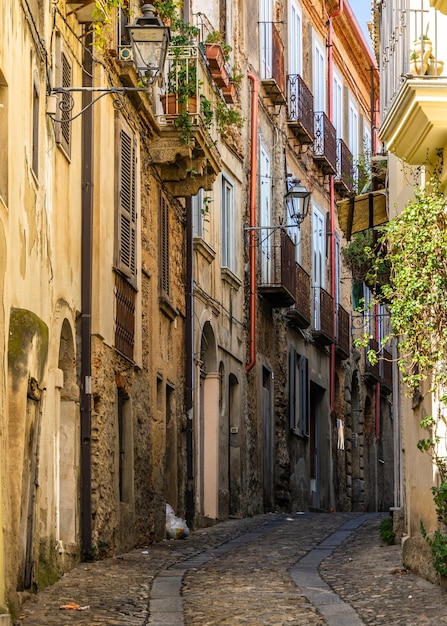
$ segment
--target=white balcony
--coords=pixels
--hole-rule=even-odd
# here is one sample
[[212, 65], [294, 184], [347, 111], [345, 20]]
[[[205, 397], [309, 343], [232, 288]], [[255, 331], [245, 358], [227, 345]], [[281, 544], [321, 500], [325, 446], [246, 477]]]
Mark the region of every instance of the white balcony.
[[447, 141], [447, 118], [445, 114], [447, 99], [447, 18], [430, 6], [430, 0], [396, 0], [382, 8], [380, 19], [381, 112], [382, 122], [379, 135], [385, 143], [387, 149], [411, 164], [422, 164], [433, 159], [437, 152]]

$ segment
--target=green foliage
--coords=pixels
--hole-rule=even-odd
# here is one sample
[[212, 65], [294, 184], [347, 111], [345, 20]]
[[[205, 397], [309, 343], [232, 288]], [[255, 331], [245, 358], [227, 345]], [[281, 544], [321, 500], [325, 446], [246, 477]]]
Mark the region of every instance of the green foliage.
[[447, 349], [447, 300], [445, 296], [447, 288], [447, 203], [436, 179], [432, 178], [426, 186], [416, 188], [414, 197], [399, 216], [389, 222], [385, 228], [381, 241], [386, 250], [386, 258], [391, 268], [390, 282], [382, 288], [382, 297], [388, 301], [394, 335], [399, 337], [399, 346], [401, 354], [400, 365], [405, 381], [411, 389], [418, 388], [422, 380], [431, 375], [434, 389], [447, 382], [447, 371], [443, 365]]
[[379, 527], [379, 534], [382, 541], [384, 543], [387, 545], [394, 545], [395, 541], [395, 534], [393, 528], [393, 521], [390, 516], [382, 521]]
[[113, 16], [115, 9], [121, 8], [126, 9], [128, 5], [128, 0], [95, 0], [95, 7], [92, 13], [92, 18], [94, 22], [92, 27], [94, 35], [94, 40], [93, 44], [96, 49], [103, 50], [111, 40], [113, 21]]
[[[420, 451], [424, 452], [429, 454], [438, 471], [439, 480], [439, 484], [431, 487], [437, 518], [441, 525], [441, 527], [445, 529], [447, 525], [447, 457], [439, 455], [438, 448], [440, 442], [440, 438], [436, 433], [436, 428], [439, 421], [443, 421], [445, 426], [445, 420], [440, 413], [437, 420], [432, 416], [425, 417], [420, 423], [421, 428], [429, 429], [432, 435], [431, 437], [420, 439], [417, 445]], [[436, 530], [432, 536], [428, 536], [421, 520], [420, 526], [422, 535], [430, 547], [432, 555], [432, 559], [435, 570], [444, 576], [447, 576], [447, 533]]]
[[443, 576], [447, 576], [447, 535], [437, 530], [430, 537], [427, 533], [421, 520], [420, 525], [421, 535], [427, 542], [430, 547], [432, 556], [433, 566], [438, 573]]
[[216, 44], [220, 45], [224, 58], [225, 62], [228, 62], [232, 48], [229, 44], [226, 43], [224, 35], [219, 31], [214, 30], [209, 33], [205, 39], [205, 43]]
[[154, 0], [152, 3], [157, 13], [163, 21], [171, 20], [171, 23], [176, 19], [178, 10], [182, 3], [178, 0]]
[[218, 99], [216, 106], [216, 112], [215, 110], [217, 128], [219, 132], [224, 133], [230, 127], [241, 128], [243, 125], [245, 120], [239, 111], [235, 109], [229, 107], [222, 99]]

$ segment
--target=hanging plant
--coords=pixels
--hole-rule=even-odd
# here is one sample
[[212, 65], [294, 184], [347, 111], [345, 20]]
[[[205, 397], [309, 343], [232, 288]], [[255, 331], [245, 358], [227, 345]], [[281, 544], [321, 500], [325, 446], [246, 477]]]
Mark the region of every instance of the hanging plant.
[[92, 13], [92, 18], [93, 24], [92, 28], [94, 35], [94, 40], [93, 44], [96, 49], [101, 50], [105, 49], [112, 39], [113, 26], [114, 22], [114, 13], [116, 9], [128, 9], [128, 0], [95, 0], [95, 7]]

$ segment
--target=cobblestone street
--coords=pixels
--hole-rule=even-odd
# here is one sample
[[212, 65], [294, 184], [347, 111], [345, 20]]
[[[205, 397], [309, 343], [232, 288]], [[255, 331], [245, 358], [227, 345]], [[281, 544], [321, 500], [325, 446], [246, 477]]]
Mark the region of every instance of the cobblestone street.
[[[185, 541], [166, 541], [97, 563], [81, 564], [55, 584], [25, 602], [16, 626], [119, 625], [144, 626], [200, 626], [252, 624], [261, 626], [302, 625], [358, 626], [362, 624], [411, 625], [417, 624], [436, 625], [447, 624], [447, 595], [443, 589], [403, 570], [400, 558], [400, 546], [383, 546], [379, 536], [379, 525], [384, 515], [306, 513], [286, 515], [264, 515], [242, 520], [232, 520], [193, 533]], [[62, 610], [58, 607], [72, 602], [84, 610]]]

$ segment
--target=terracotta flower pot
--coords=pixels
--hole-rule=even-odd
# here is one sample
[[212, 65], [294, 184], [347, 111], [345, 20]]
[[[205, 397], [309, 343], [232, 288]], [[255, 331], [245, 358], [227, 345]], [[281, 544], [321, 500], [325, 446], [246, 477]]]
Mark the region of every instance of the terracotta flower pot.
[[229, 86], [229, 75], [227, 70], [225, 66], [222, 66], [219, 70], [215, 69], [211, 69], [211, 74], [213, 79], [217, 86], [221, 88]]
[[227, 86], [222, 88], [222, 93], [224, 98], [227, 103], [232, 104], [236, 103], [237, 101], [237, 91], [234, 83], [230, 82]]
[[178, 115], [183, 112], [193, 113], [197, 113], [197, 99], [195, 96], [191, 96], [186, 103], [184, 102], [179, 102], [177, 94], [173, 93], [163, 95], [160, 97], [163, 108], [165, 114], [170, 115]]
[[220, 45], [216, 44], [206, 43], [205, 45], [206, 51], [206, 55], [210, 69], [220, 71], [224, 65], [225, 61], [222, 49]]

